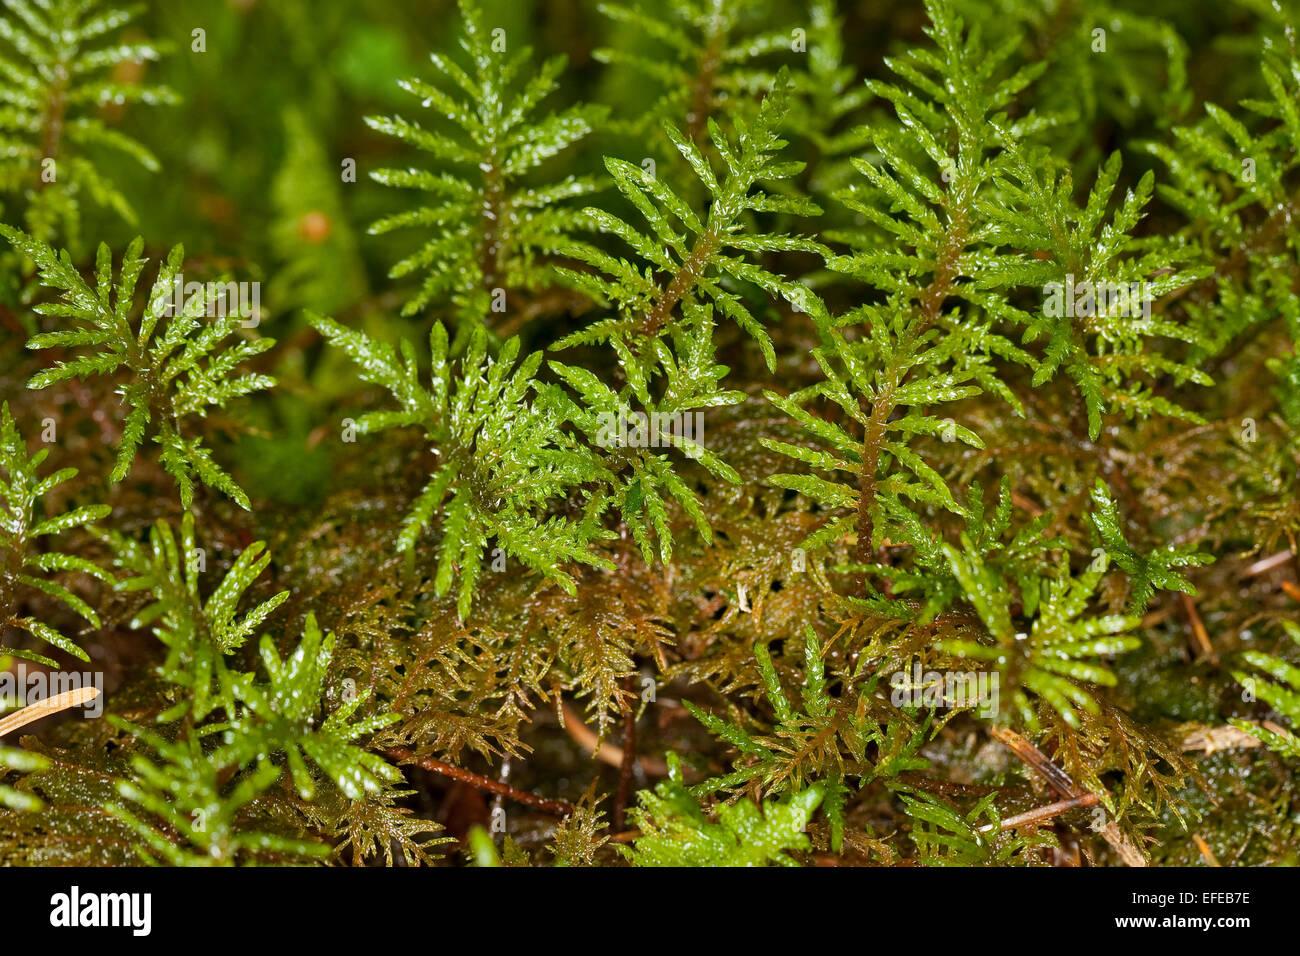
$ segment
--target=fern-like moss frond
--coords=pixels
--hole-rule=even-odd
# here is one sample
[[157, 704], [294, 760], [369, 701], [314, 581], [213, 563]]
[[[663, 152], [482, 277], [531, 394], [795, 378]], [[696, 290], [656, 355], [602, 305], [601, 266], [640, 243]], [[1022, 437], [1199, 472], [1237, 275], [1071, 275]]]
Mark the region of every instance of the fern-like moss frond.
[[591, 194], [597, 186], [590, 177], [570, 176], [555, 181], [538, 181], [535, 172], [589, 134], [605, 109], [582, 105], [542, 114], [540, 104], [554, 92], [566, 61], [556, 56], [529, 74], [530, 50], [510, 51], [504, 29], [489, 30], [475, 0], [460, 0], [468, 69], [449, 56], [436, 52], [430, 59], [441, 75], [442, 85], [411, 78], [400, 85], [426, 108], [436, 111], [438, 123], [429, 127], [398, 117], [369, 117], [370, 127], [427, 153], [435, 168], [386, 168], [371, 174], [382, 185], [420, 191], [429, 202], [380, 220], [370, 228], [375, 235], [406, 228], [434, 228], [434, 236], [392, 268], [390, 278], [423, 274], [422, 288], [404, 305], [403, 314], [414, 315], [431, 305], [454, 304], [459, 324], [471, 329], [493, 313], [522, 308], [521, 299], [544, 290], [556, 280], [548, 262], [567, 244], [581, 220], [581, 212], [567, 200]]
[[160, 167], [153, 153], [136, 139], [109, 125], [96, 111], [110, 104], [174, 105], [180, 99], [166, 86], [121, 82], [113, 73], [114, 68], [127, 63], [139, 64], [159, 60], [164, 48], [152, 42], [118, 42], [114, 36], [140, 13], [139, 8], [75, 0], [4, 0], [5, 15], [0, 16], [0, 76], [5, 81], [0, 92], [0, 192], [23, 192], [27, 198], [26, 225], [37, 236], [51, 242], [57, 237], [74, 246], [79, 245], [80, 201], [83, 196], [133, 222], [135, 215], [127, 198], [91, 158], [95, 149], [106, 149], [127, 156], [153, 173]]
[[404, 520], [396, 542], [399, 551], [411, 552], [435, 515], [442, 514], [439, 556], [434, 580], [437, 594], [444, 595], [459, 576], [457, 603], [462, 617], [468, 614], [485, 553], [494, 542], [506, 560], [513, 560], [573, 591], [573, 577], [562, 567], [569, 562], [611, 567], [591, 546], [605, 534], [599, 526], [600, 501], [590, 500], [583, 516], [575, 520], [551, 511], [572, 496], [581, 497], [581, 486], [600, 483], [605, 473], [598, 457], [563, 429], [565, 417], [546, 391], [537, 392], [533, 378], [541, 362], [541, 352], [520, 359], [519, 339], [508, 340], [494, 360], [488, 357], [486, 330], [476, 329], [464, 358], [453, 366], [446, 327], [435, 323], [430, 338], [432, 368], [429, 388], [420, 384], [415, 350], [406, 342], [399, 352], [324, 317], [311, 316], [312, 323], [333, 344], [344, 350], [357, 364], [364, 379], [387, 389], [399, 404], [400, 410], [373, 412], [357, 419], [357, 432], [367, 434], [399, 426], [420, 426], [440, 461]]
[[[60, 301], [35, 306], [37, 314], [71, 321], [71, 327], [35, 335], [27, 344], [30, 349], [68, 348], [76, 356], [32, 375], [27, 387], [39, 390], [64, 381], [121, 373], [126, 379], [121, 391], [126, 417], [111, 480], [125, 479], [143, 441], [150, 436], [160, 447], [161, 464], [177, 483], [183, 509], [193, 502], [195, 479], [225, 494], [247, 510], [250, 506], [247, 495], [215, 461], [192, 424], [209, 410], [276, 384], [272, 377], [255, 372], [238, 373], [239, 366], [275, 345], [273, 338], [238, 336], [238, 329], [261, 321], [254, 311], [244, 318], [231, 284], [185, 282], [183, 247], [174, 247], [161, 267], [137, 320], [136, 287], [146, 264], [140, 238], [127, 247], [114, 283], [112, 253], [101, 243], [96, 257], [94, 286], [85, 280], [66, 251], [59, 253], [42, 240], [0, 223], [0, 235], [37, 264], [41, 285], [60, 294]], [[237, 336], [235, 345], [224, 341]]]
[[[78, 572], [104, 582], [110, 575], [88, 559], [69, 553], [42, 547], [44, 539], [68, 530], [84, 528], [111, 513], [109, 505], [86, 505], [66, 512], [42, 514], [43, 500], [52, 489], [77, 476], [77, 468], [66, 468], [42, 477], [37, 470], [49, 454], [46, 448], [30, 456], [6, 402], [0, 406], [0, 525], [0, 612], [5, 627], [21, 631], [43, 643], [86, 662], [90, 658], [78, 644], [54, 627], [23, 611], [23, 597], [38, 593], [65, 607], [95, 627], [101, 626], [98, 614], [84, 599], [50, 576], [59, 572]], [[46, 655], [25, 648], [6, 645], [0, 645], [2, 653], [57, 668], [58, 664]]]

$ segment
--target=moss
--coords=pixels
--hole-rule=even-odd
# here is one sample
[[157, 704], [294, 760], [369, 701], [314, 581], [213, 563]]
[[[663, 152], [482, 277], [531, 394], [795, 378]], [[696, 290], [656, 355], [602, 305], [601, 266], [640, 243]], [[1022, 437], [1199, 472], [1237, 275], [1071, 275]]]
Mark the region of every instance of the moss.
[[[129, 862], [617, 866], [631, 864], [1295, 865], [1300, 609], [1300, 237], [1296, 26], [1283, 4], [1232, 11], [985, 0], [812, 1], [641, 2], [205, 4], [205, 53], [171, 4], [148, 3], [126, 39], [111, 4], [50, 0], [3, 21], [0, 54], [16, 90], [0, 126], [0, 395], [5, 401], [0, 449], [0, 667], [39, 664], [103, 677], [105, 719], [58, 718], [0, 748], [0, 863], [119, 865]], [[163, 295], [174, 278], [257, 284], [257, 313], [232, 316], [208, 289], [178, 315]]]

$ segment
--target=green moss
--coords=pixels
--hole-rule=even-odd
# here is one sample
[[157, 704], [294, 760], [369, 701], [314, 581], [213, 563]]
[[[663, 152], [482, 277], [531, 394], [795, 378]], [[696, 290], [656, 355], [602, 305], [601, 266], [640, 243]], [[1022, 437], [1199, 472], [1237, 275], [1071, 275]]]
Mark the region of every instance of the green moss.
[[[107, 719], [66, 720], [0, 748], [0, 863], [563, 865], [1045, 865], [1077, 849], [1090, 864], [1295, 864], [1300, 578], [1300, 64], [1290, 6], [1252, 3], [1236, 11], [1006, 0], [555, 2], [205, 3], [203, 37], [176, 4], [148, 3], [134, 26], [109, 3], [5, 1], [0, 24], [0, 398], [0, 679], [26, 661], [105, 675]], [[260, 283], [257, 315], [230, 314], [210, 289], [175, 311], [165, 293], [176, 279]]]

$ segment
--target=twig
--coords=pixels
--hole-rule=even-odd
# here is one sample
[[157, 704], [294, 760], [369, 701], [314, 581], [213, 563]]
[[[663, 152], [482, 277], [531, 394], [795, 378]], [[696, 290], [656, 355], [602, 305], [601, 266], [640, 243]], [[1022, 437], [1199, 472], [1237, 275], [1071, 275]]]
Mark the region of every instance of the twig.
[[1224, 725], [1216, 727], [1198, 726], [1187, 731], [1182, 738], [1180, 746], [1184, 752], [1199, 751], [1209, 755], [1218, 751], [1242, 748], [1254, 748], [1262, 745], [1259, 739], [1232, 725]]
[[[1095, 793], [1086, 793], [1076, 797], [1063, 800], [1027, 811], [1002, 820], [999, 828], [1004, 831], [1021, 826], [1040, 823], [1070, 810], [1094, 805], [1100, 801]], [[991, 823], [979, 828], [981, 833], [995, 829]]]
[[[1090, 793], [1077, 786], [1065, 771], [1057, 766], [1029, 741], [1015, 732], [1005, 728], [995, 728], [992, 732], [993, 736], [1009, 748], [1025, 763], [1043, 776], [1049, 785], [1066, 801], [1080, 798]], [[1101, 835], [1126, 865], [1134, 867], [1145, 867], [1150, 864], [1143, 851], [1126, 836], [1115, 821], [1109, 821], [1100, 830]]]
[[1036, 747], [1022, 736], [1006, 728], [994, 728], [991, 735], [1010, 749], [1018, 758], [1040, 774], [1061, 797], [1068, 799], [1076, 796], [1076, 787], [1067, 773], [1053, 763]]
[[574, 805], [564, 800], [544, 798], [528, 791], [521, 790], [503, 782], [469, 771], [430, 757], [416, 757], [409, 749], [395, 748], [387, 751], [388, 756], [397, 761], [411, 763], [424, 769], [468, 784], [478, 789], [491, 792], [546, 813], [559, 816], [567, 816], [575, 810]]
[[1242, 574], [1246, 577], [1253, 577], [1267, 572], [1279, 566], [1286, 564], [1291, 558], [1291, 552], [1284, 550], [1257, 561], [1248, 566]]
[[[564, 727], [569, 736], [591, 756], [610, 766], [622, 767], [622, 750], [610, 741], [600, 739], [597, 734], [590, 729], [567, 702], [561, 706]], [[649, 776], [662, 777], [669, 773], [665, 762], [657, 758], [646, 756], [638, 756], [637, 761], [642, 772]]]
[[1211, 642], [1207, 631], [1194, 602], [1188, 594], [1180, 593], [1179, 597], [1190, 624], [1192, 633], [1199, 651], [1198, 657], [1208, 659], [1217, 664], [1218, 656]]
[[86, 704], [98, 697], [100, 691], [92, 686], [78, 688], [63, 692], [32, 704], [6, 717], [0, 719], [0, 737], [28, 724], [61, 711]]
[[1207, 865], [1213, 867], [1221, 867], [1222, 865], [1204, 839], [1198, 834], [1194, 834], [1193, 839]]

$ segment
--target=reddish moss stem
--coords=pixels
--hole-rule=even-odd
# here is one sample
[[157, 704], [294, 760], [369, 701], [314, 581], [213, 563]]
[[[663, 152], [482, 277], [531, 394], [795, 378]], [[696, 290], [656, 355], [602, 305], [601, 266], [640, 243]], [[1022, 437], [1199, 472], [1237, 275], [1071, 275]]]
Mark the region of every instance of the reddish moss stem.
[[[874, 534], [874, 520], [872, 516], [877, 484], [877, 474], [888, 422], [896, 406], [894, 395], [906, 381], [907, 371], [900, 374], [894, 369], [894, 377], [880, 391], [872, 403], [868, 423], [864, 431], [862, 461], [858, 486], [859, 493], [855, 558], [860, 565], [872, 562], [872, 538]], [[933, 279], [919, 297], [921, 318], [908, 334], [900, 352], [905, 354], [914, 342], [938, 317], [955, 280], [957, 263], [966, 242], [965, 209], [959, 206], [954, 212], [941, 252], [936, 261]]]
[[478, 789], [490, 792], [549, 814], [568, 817], [576, 807], [564, 800], [545, 798], [502, 782], [464, 769], [431, 757], [416, 757], [410, 750], [403, 748], [387, 750], [387, 756], [400, 763], [409, 763], [429, 771], [470, 785]]
[[[630, 699], [623, 714], [623, 737], [622, 758], [619, 769], [619, 781], [612, 813], [612, 826], [615, 831], [622, 831], [624, 827], [626, 810], [631, 795], [633, 770], [636, 764], [636, 711]], [[630, 676], [624, 683], [625, 690], [631, 693], [632, 684]]]

